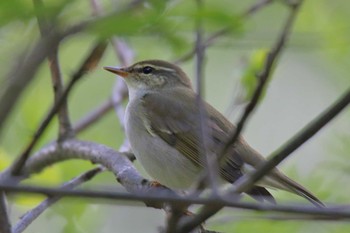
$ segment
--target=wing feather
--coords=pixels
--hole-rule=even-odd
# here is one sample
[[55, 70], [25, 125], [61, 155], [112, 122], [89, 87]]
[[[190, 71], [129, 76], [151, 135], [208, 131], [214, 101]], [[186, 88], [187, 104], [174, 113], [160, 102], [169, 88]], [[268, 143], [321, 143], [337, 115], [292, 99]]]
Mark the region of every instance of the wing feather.
[[[199, 134], [199, 125], [198, 116], [192, 113], [200, 111], [196, 103], [194, 94], [190, 93], [184, 91], [177, 100], [165, 96], [158, 93], [148, 93], [143, 96], [142, 101], [145, 107], [146, 113], [152, 131], [170, 145], [174, 147], [198, 167], [203, 167], [204, 163], [199, 151], [199, 145], [201, 145]], [[216, 149], [224, 142], [226, 141], [229, 133], [234, 127], [229, 121], [222, 122], [218, 119], [225, 119], [216, 116], [220, 113], [209, 105], [205, 103], [205, 108], [207, 115], [206, 124], [210, 129], [211, 135], [207, 138], [210, 152], [214, 155]], [[242, 175], [241, 168], [243, 163], [238, 154], [232, 149], [220, 171], [222, 177], [233, 183], [238, 177]], [[185, 107], [182, 103], [183, 101], [187, 103]], [[161, 97], [162, 101], [156, 101]], [[179, 95], [179, 90], [175, 90]]]

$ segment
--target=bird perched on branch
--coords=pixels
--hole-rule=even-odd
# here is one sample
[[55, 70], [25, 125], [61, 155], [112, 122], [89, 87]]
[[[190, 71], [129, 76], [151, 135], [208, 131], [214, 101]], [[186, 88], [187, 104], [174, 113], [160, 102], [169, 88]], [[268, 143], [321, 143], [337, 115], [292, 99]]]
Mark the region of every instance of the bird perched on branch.
[[[203, 154], [203, 146], [211, 156], [221, 156], [217, 154], [227, 141], [230, 135], [235, 129], [234, 125], [211, 105], [203, 101], [202, 105], [204, 114], [200, 115], [200, 105], [187, 75], [176, 65], [160, 60], [149, 60], [139, 62], [129, 67], [123, 68], [105, 67], [105, 69], [124, 78], [129, 91], [129, 101], [126, 111], [126, 133], [136, 157], [148, 174], [161, 183], [171, 188], [182, 189], [189, 188], [197, 179], [203, 169], [207, 169], [206, 158]], [[248, 171], [254, 169], [265, 162], [265, 158], [247, 144], [243, 138], [239, 137], [238, 141], [228, 149], [219, 163], [218, 174], [222, 183], [233, 183], [240, 177]], [[304, 187], [289, 178], [275, 168], [246, 193], [256, 199], [261, 200], [273, 200], [272, 196], [265, 187], [285, 190], [304, 197], [316, 206], [323, 206], [322, 202]], [[207, 135], [201, 135], [203, 126]]]

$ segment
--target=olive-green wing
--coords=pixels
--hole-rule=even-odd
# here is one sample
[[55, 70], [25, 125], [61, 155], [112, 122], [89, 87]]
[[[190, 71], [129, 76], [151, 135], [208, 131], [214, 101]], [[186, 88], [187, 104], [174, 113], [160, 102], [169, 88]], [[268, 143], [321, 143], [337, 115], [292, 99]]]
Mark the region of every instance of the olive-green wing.
[[[167, 143], [175, 148], [198, 167], [204, 167], [203, 159], [199, 149], [201, 144], [199, 135], [200, 135], [199, 127], [200, 119], [194, 93], [182, 92], [179, 90], [173, 90], [177, 93], [169, 96], [177, 96], [177, 99], [166, 97], [170, 95], [164, 95], [156, 93], [149, 93], [143, 96], [142, 100], [150, 128], [152, 134], [156, 134]], [[205, 122], [208, 128], [209, 135], [206, 146], [210, 153], [216, 156], [216, 152], [224, 142], [226, 142], [230, 132], [235, 129], [233, 125], [209, 104], [205, 103], [205, 107], [206, 113]], [[220, 166], [220, 174], [222, 178], [232, 183], [238, 179], [242, 174], [241, 168], [243, 164], [241, 157], [235, 149], [231, 148], [228, 152], [224, 162]], [[264, 187], [254, 186], [252, 189], [247, 191], [247, 194], [260, 201], [266, 200], [270, 202], [275, 202], [272, 196]]]
[[[200, 140], [200, 125], [199, 109], [196, 103], [196, 99], [195, 94], [175, 89], [171, 96], [177, 96], [177, 99], [166, 97], [170, 95], [164, 95], [156, 93], [149, 93], [143, 96], [142, 100], [144, 105], [152, 133], [156, 134], [167, 143], [175, 148], [196, 165], [202, 167], [204, 166], [202, 155], [200, 153], [199, 146], [202, 144]], [[225, 119], [216, 115], [221, 114], [205, 102], [206, 117], [204, 117], [208, 132], [210, 133], [206, 140], [207, 149], [214, 154], [221, 144], [226, 141], [230, 131], [234, 126]], [[230, 156], [226, 163], [222, 166], [221, 175], [227, 180], [232, 182], [242, 175], [240, 170], [242, 162], [239, 156]]]

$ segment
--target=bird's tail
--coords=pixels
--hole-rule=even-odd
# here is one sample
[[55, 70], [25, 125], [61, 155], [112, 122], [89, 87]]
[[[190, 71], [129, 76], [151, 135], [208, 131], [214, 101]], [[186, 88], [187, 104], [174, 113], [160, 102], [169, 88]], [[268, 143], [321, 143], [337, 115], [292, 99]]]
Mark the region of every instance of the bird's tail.
[[[298, 195], [306, 199], [314, 205], [318, 207], [324, 207], [323, 203], [309, 191], [301, 185], [292, 180], [285, 175], [276, 168], [267, 175], [257, 184], [261, 186], [285, 190]], [[266, 161], [259, 153], [252, 148], [242, 139], [241, 139], [240, 143], [237, 148], [239, 152], [242, 156], [242, 159], [246, 165], [245, 166], [244, 170], [249, 173], [250, 172]]]
[[296, 182], [292, 180], [282, 173], [276, 169], [275, 168], [267, 177], [268, 180], [272, 180], [274, 184], [275, 188], [279, 188], [290, 192], [298, 195], [305, 198], [306, 199], [310, 202], [317, 207], [324, 207], [325, 205], [314, 195], [304, 187]]

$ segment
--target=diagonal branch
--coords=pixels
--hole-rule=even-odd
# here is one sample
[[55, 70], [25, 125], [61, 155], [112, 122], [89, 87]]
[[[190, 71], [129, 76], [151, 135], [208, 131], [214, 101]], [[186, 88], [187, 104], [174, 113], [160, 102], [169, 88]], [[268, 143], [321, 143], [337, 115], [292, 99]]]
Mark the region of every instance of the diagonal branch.
[[[112, 172], [117, 178], [118, 182], [120, 182], [128, 192], [135, 193], [151, 193], [160, 192], [164, 194], [177, 195], [172, 191], [165, 187], [155, 187], [151, 185], [151, 182], [141, 176], [134, 167], [128, 157], [106, 146], [90, 142], [74, 140], [73, 139], [58, 143], [53, 143], [45, 147], [29, 158], [23, 169], [23, 178], [31, 174], [39, 172], [46, 167], [56, 163], [70, 159], [81, 159], [91, 161], [91, 162], [100, 164]], [[162, 204], [154, 206], [150, 203], [145, 203], [155, 207], [162, 208]], [[4, 179], [6, 183], [6, 179]]]

